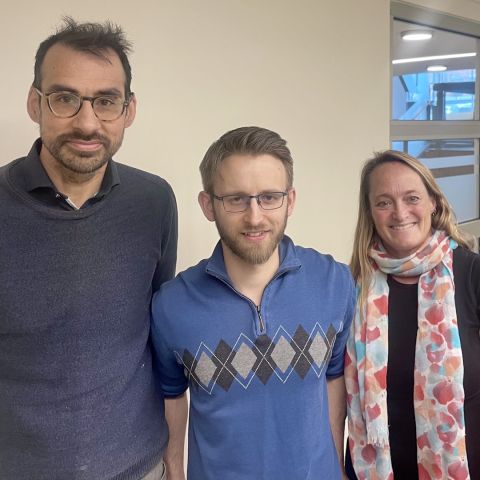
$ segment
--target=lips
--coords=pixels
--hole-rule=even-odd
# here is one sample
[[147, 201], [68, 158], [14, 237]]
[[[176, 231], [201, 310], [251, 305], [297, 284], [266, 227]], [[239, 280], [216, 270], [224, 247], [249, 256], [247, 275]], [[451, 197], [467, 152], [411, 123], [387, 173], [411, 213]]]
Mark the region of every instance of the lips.
[[107, 147], [109, 142], [106, 138], [99, 136], [87, 136], [73, 135], [75, 136], [67, 135], [63, 135], [57, 140], [63, 144], [67, 144], [73, 148], [78, 150], [89, 151], [93, 151], [98, 149], [102, 147], [102, 146]]
[[268, 231], [257, 231], [253, 232], [243, 232], [243, 235], [247, 238], [255, 240], [258, 239], [262, 239], [266, 236], [267, 232]]
[[416, 225], [416, 221], [412, 223], [405, 224], [399, 225], [393, 225], [389, 227], [391, 229], [397, 231], [402, 231], [411, 228]]
[[91, 151], [96, 150], [102, 147], [103, 146], [102, 142], [98, 141], [91, 141], [73, 140], [66, 142], [78, 150]]

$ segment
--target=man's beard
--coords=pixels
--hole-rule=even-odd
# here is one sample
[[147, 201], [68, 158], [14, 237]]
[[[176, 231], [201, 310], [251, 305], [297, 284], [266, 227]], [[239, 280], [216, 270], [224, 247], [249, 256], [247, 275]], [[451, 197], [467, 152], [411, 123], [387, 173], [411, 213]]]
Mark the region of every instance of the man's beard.
[[[123, 135], [116, 143], [112, 144], [110, 140], [104, 136], [97, 134], [93, 135], [72, 134], [68, 134], [60, 135], [51, 142], [43, 143], [45, 147], [54, 158], [67, 170], [76, 174], [91, 174], [102, 168], [117, 151], [120, 147], [123, 139]], [[90, 151], [76, 152], [67, 146], [68, 142], [76, 140], [88, 141], [95, 140], [102, 144], [103, 148], [97, 151], [89, 152]]]
[[265, 245], [245, 245], [246, 240], [242, 241], [242, 233], [233, 234], [226, 229], [215, 217], [216, 226], [221, 239], [226, 246], [238, 257], [245, 262], [252, 265], [260, 265], [267, 262], [271, 257], [284, 235], [288, 217], [287, 212], [285, 212], [284, 221], [276, 233], [270, 228], [265, 228], [261, 225], [254, 228], [246, 226], [243, 231], [254, 231], [269, 230], [269, 235], [273, 235]]

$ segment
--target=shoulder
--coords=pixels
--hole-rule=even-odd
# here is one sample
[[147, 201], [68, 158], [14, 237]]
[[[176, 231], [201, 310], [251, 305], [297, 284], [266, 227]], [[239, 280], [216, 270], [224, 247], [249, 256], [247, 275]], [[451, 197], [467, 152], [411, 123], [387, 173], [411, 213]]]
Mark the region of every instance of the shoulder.
[[478, 308], [480, 301], [480, 255], [462, 247], [459, 247], [454, 250], [453, 259], [453, 269], [455, 288], [455, 298], [457, 306], [470, 305], [474, 308]]
[[463, 247], [459, 247], [454, 250], [453, 255], [453, 267], [455, 278], [459, 275], [466, 276], [464, 275], [471, 276], [479, 280], [480, 276], [480, 255], [467, 249]]
[[142, 187], [147, 189], [147, 191], [164, 191], [169, 194], [173, 194], [172, 188], [166, 180], [159, 176], [121, 163], [115, 162], [120, 177], [120, 181], [130, 185]]
[[296, 253], [302, 265], [302, 269], [304, 269], [311, 274], [316, 274], [329, 277], [333, 276], [338, 278], [353, 285], [353, 280], [349, 269], [347, 265], [338, 261], [331, 255], [322, 253], [312, 248], [308, 248], [299, 246], [295, 246]]
[[27, 157], [22, 157], [14, 160], [2, 166], [0, 166], [0, 175], [2, 178], [5, 177], [6, 173], [13, 169], [18, 165], [25, 161]]
[[132, 201], [138, 200], [139, 201], [147, 202], [151, 208], [159, 207], [163, 210], [170, 207], [176, 211], [176, 202], [174, 193], [170, 185], [166, 180], [159, 176], [127, 165], [115, 162], [120, 179], [120, 184], [125, 192], [132, 197]]
[[206, 284], [208, 277], [206, 273], [206, 266], [209, 259], [204, 259], [197, 264], [177, 274], [175, 278], [162, 284], [159, 290], [154, 294], [153, 301], [154, 306], [161, 304], [165, 306], [171, 305], [175, 309], [175, 305], [179, 306], [179, 300], [183, 301], [194, 292], [202, 289]]

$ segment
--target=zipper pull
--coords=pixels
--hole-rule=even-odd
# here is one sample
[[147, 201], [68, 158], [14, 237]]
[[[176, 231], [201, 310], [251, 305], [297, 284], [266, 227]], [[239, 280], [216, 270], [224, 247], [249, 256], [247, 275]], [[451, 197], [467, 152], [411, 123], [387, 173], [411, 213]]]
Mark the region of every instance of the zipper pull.
[[260, 328], [260, 332], [265, 332], [265, 326], [260, 310], [260, 306], [258, 305], [256, 305], [256, 307], [259, 319]]

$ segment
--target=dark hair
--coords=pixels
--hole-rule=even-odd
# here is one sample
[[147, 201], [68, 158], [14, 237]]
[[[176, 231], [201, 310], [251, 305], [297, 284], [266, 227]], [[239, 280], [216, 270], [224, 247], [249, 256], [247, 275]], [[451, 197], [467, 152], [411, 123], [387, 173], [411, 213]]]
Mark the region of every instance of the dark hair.
[[213, 195], [213, 185], [214, 177], [222, 161], [229, 156], [236, 154], [242, 154], [256, 156], [264, 154], [268, 154], [274, 156], [282, 162], [286, 170], [289, 189], [293, 183], [293, 160], [290, 151], [287, 146], [287, 142], [275, 132], [264, 128], [253, 126], [249, 127], [243, 127], [232, 130], [224, 134], [209, 147], [200, 165], [200, 170], [204, 191]]
[[50, 36], [39, 45], [35, 58], [33, 86], [41, 90], [41, 69], [44, 59], [48, 50], [55, 44], [60, 43], [78, 51], [86, 52], [101, 57], [105, 57], [105, 51], [109, 49], [113, 50], [118, 56], [122, 64], [126, 76], [125, 89], [126, 97], [131, 93], [130, 88], [132, 76], [131, 69], [127, 55], [131, 52], [132, 47], [131, 43], [127, 40], [121, 27], [109, 21], [104, 22], [103, 24], [87, 22], [85, 23], [77, 23], [72, 17], [63, 17], [64, 24], [57, 29], [56, 33]]

